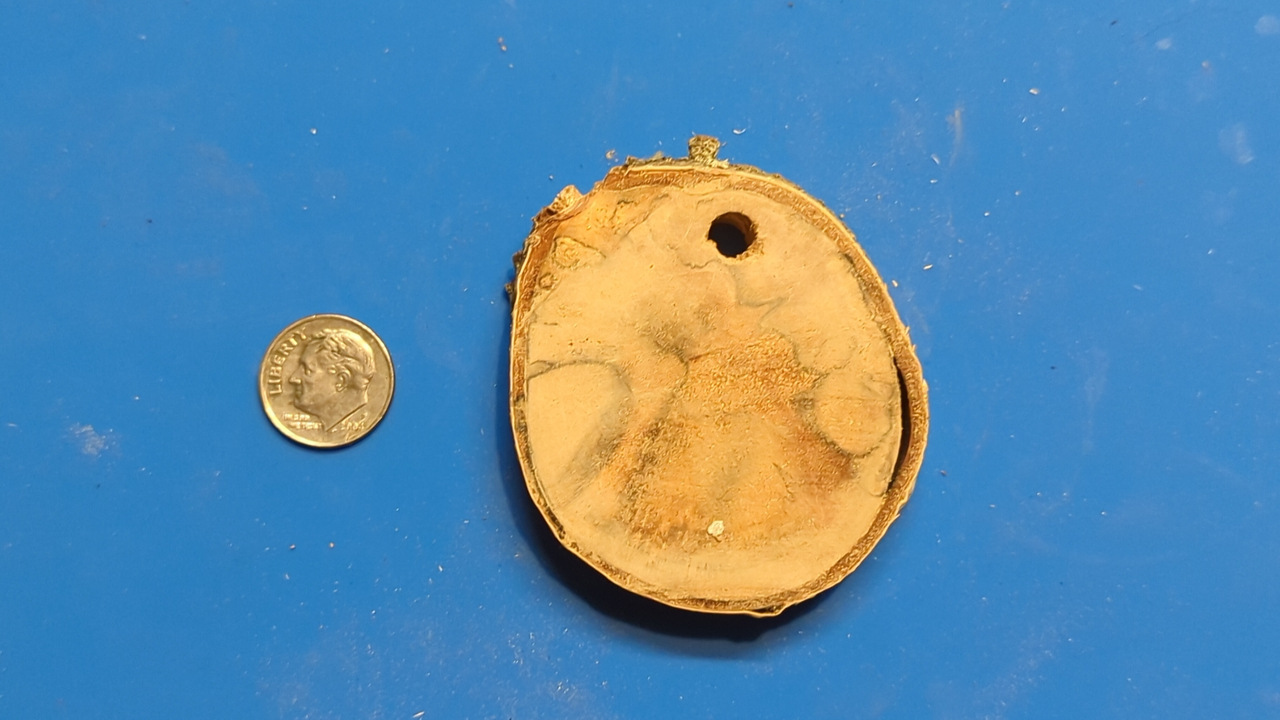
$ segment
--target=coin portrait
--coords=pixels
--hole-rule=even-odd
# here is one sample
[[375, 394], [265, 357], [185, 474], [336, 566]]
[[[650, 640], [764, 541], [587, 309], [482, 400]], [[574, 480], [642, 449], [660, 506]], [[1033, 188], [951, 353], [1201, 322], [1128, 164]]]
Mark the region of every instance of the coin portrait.
[[337, 447], [351, 443], [367, 434], [385, 415], [394, 390], [394, 371], [388, 351], [379, 337], [368, 327], [350, 317], [321, 313], [301, 319], [287, 327], [271, 344], [261, 364], [259, 388], [264, 410], [275, 427], [292, 440], [314, 447]]
[[928, 421], [925, 384], [912, 346], [883, 283], [849, 230], [819, 202], [779, 176], [716, 159], [715, 139], [700, 136], [691, 141], [689, 159], [632, 160], [612, 170], [586, 195], [569, 186], [538, 216], [516, 264], [511, 355], [511, 413], [518, 455], [532, 499], [562, 544], [616, 584], [665, 604], [698, 611], [773, 615], [836, 584], [866, 558], [910, 496], [921, 463]]

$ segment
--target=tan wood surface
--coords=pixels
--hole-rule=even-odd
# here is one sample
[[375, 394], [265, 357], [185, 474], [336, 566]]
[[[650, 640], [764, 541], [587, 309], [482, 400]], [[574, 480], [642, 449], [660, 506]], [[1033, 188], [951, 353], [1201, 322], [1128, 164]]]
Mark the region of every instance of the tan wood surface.
[[[715, 159], [715, 140], [699, 136], [692, 142], [690, 159], [633, 161], [614, 169], [586, 196], [569, 186], [538, 217], [519, 260], [514, 292], [512, 351], [512, 416], [521, 463], [533, 499], [563, 544], [619, 585], [667, 604], [695, 610], [770, 615], [826, 589], [851, 572], [883, 534], [910, 493], [921, 460], [927, 423], [925, 388], [918, 361], [879, 277], [847, 229], [821, 204], [781, 178]], [[730, 257], [711, 238], [722, 231], [749, 246]]]

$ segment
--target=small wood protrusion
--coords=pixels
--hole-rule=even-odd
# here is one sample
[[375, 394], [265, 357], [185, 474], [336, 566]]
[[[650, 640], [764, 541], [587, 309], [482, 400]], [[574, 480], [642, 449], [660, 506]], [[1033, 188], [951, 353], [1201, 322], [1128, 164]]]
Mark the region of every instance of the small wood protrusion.
[[707, 135], [695, 135], [689, 141], [689, 157], [691, 161], [709, 165], [716, 161], [721, 142], [715, 137]]

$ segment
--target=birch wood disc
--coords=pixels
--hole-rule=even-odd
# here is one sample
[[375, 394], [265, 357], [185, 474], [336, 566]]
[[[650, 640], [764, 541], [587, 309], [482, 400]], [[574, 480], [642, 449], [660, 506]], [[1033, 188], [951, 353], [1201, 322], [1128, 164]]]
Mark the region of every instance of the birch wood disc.
[[620, 586], [661, 602], [690, 610], [773, 615], [830, 587], [852, 572], [887, 530], [912, 491], [924, 450], [928, 413], [921, 368], [883, 283], [849, 230], [819, 202], [780, 177], [716, 159], [718, 141], [701, 135], [690, 141], [690, 158], [633, 160], [611, 170], [587, 195], [567, 186], [537, 218], [516, 263], [511, 354], [511, 413], [518, 454], [531, 497], [563, 545]]

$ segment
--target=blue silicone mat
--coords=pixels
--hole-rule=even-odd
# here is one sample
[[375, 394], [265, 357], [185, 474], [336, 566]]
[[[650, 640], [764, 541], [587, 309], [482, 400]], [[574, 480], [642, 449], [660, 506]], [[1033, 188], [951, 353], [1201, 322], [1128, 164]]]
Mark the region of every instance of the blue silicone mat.
[[[12, 2], [0, 11], [0, 439], [0, 718], [1255, 718], [1280, 716], [1280, 123], [1280, 5], [1268, 2], [670, 2]], [[918, 487], [902, 516], [865, 564], [835, 589], [773, 620], [692, 615], [624, 594], [557, 546], [523, 489], [506, 410], [510, 262], [537, 212], [567, 183], [585, 189], [628, 155], [681, 154], [694, 132], [720, 136], [723, 157], [785, 175], [842, 214], [885, 279], [918, 348], [931, 389], [932, 433]], [[292, 320], [317, 312], [346, 313], [372, 326], [391, 348], [398, 391], [385, 420], [364, 442], [330, 453], [291, 444], [264, 417], [254, 383], [267, 343]]]

